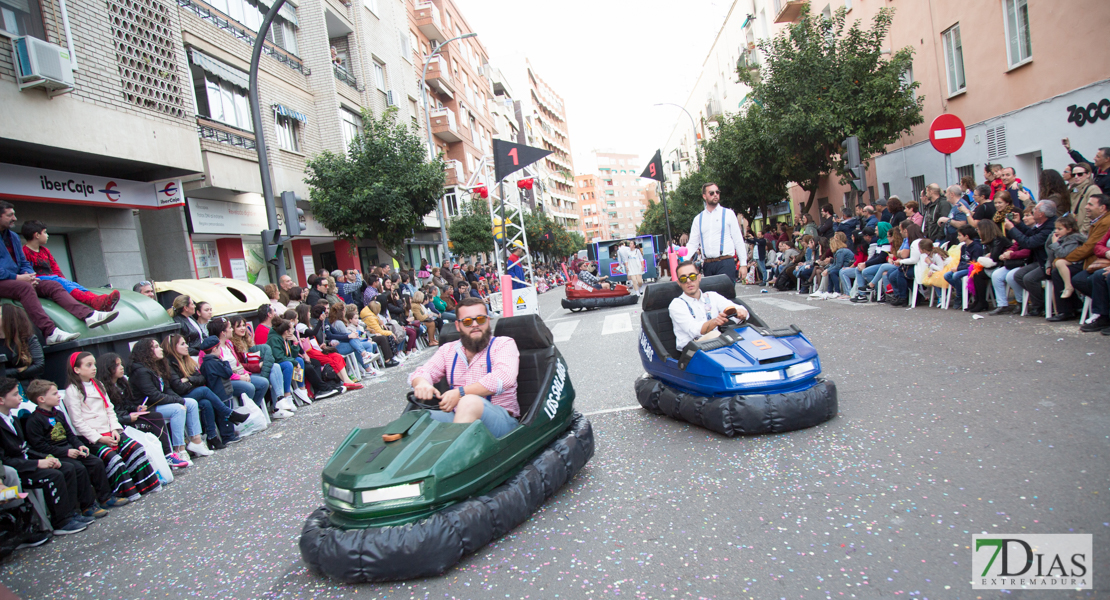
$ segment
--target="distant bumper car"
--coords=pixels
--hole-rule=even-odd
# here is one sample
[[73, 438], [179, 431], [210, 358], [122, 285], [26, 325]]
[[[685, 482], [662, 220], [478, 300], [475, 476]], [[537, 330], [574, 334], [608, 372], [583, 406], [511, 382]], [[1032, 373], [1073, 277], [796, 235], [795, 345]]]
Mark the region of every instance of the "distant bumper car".
[[[593, 455], [594, 443], [590, 423], [572, 408], [575, 394], [563, 359], [553, 344], [551, 332], [535, 314], [499, 319], [494, 334], [514, 338], [520, 351], [518, 395], [522, 417], [520, 427], [497, 440], [482, 423], [456, 424], [435, 422], [409, 393], [409, 404], [399, 419], [382, 427], [353, 429], [325, 466], [322, 478], [325, 505], [312, 513], [303, 527], [300, 543], [301, 556], [312, 570], [347, 583], [400, 580], [439, 575], [465, 557], [517, 527], [570, 480]], [[452, 325], [442, 331], [444, 343], [458, 337]]]
[[[688, 422], [728, 436], [785, 432], [814, 426], [833, 418], [838, 410], [837, 392], [834, 381], [820, 377], [821, 367], [817, 351], [797, 326], [772, 330], [745, 304], [750, 316], [743, 324], [734, 320], [721, 328], [720, 336], [712, 340], [690, 342], [684, 349], [678, 349], [668, 309], [669, 303], [683, 292], [676, 282], [654, 283], [645, 288], [639, 352], [646, 374], [635, 381], [637, 400], [648, 411]], [[703, 279], [701, 290], [716, 292], [735, 302], [735, 287], [727, 277], [720, 275]]]
[[630, 294], [626, 286], [619, 284], [614, 284], [611, 289], [596, 289], [573, 277], [566, 287], [566, 297], [561, 301], [562, 307], [575, 312], [588, 309], [602, 308], [632, 305], [638, 303], [639, 297]]

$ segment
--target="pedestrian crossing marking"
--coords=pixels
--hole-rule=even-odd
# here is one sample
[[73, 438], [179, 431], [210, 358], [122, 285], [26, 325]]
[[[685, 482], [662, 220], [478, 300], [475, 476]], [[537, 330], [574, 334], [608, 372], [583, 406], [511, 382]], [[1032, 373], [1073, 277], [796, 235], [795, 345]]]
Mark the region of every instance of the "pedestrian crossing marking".
[[817, 310], [818, 307], [778, 298], [768, 297], [746, 296], [742, 298], [746, 301], [753, 301], [767, 304], [774, 307], [793, 312], [797, 311], [812, 310]]
[[556, 343], [568, 341], [572, 336], [580, 321], [580, 319], [571, 321], [558, 323], [551, 330]]
[[608, 335], [616, 333], [627, 332], [632, 332], [631, 313], [625, 312], [606, 316], [603, 326], [602, 335]]

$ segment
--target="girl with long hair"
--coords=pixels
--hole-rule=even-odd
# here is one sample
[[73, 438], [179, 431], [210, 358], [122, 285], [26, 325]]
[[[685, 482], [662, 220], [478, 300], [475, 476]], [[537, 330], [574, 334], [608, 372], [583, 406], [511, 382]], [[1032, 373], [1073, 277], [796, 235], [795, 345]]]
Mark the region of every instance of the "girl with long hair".
[[141, 402], [135, 399], [128, 379], [125, 374], [126, 370], [121, 357], [114, 353], [106, 353], [96, 358], [97, 379], [113, 405], [118, 419], [121, 424], [155, 435], [161, 443], [164, 456], [173, 453], [168, 425], [166, 421], [160, 413], [148, 410], [146, 406], [140, 408]]
[[[186, 430], [190, 438], [189, 449], [199, 456], [208, 456], [212, 452], [204, 447], [198, 402], [192, 398], [182, 398], [169, 386], [170, 373], [162, 348], [154, 338], [141, 338], [132, 348], [129, 378], [133, 394], [146, 399], [145, 404], [161, 414], [170, 424], [170, 434], [174, 452], [166, 456], [188, 464], [185, 438]], [[171, 466], [188, 466], [175, 464], [170, 459]]]
[[217, 346], [212, 350], [212, 354], [228, 363], [232, 371], [230, 381], [233, 391], [233, 396], [238, 397], [245, 394], [261, 409], [266, 410], [265, 396], [270, 384], [266, 378], [249, 372], [242, 366], [246, 355], [238, 352], [236, 347], [232, 340], [233, 330], [231, 321], [221, 317], [217, 317], [207, 324], [209, 335], [217, 337]]
[[31, 323], [23, 308], [13, 304], [0, 305], [0, 353], [7, 358], [4, 370], [4, 376], [18, 380], [21, 390], [25, 384], [41, 376], [45, 365], [43, 349], [37, 337], [33, 332]]
[[339, 342], [335, 349], [342, 355], [354, 354], [365, 372], [372, 372], [369, 360], [368, 349], [359, 338], [357, 331], [350, 331], [346, 325], [346, 304], [342, 302], [337, 302], [329, 305], [326, 319], [327, 327], [325, 334], [329, 340], [335, 340]]
[[197, 401], [207, 440], [207, 447], [213, 450], [222, 449], [235, 438], [234, 425], [245, 421], [247, 416], [232, 411], [206, 383], [206, 378], [200, 371], [199, 365], [189, 353], [187, 344], [180, 334], [171, 334], [164, 339], [161, 346], [169, 372], [168, 381], [173, 391], [184, 398], [191, 398]]
[[[69, 356], [67, 376], [68, 385], [64, 398], [67, 414], [77, 433], [87, 441], [91, 453], [95, 454], [104, 462], [109, 480], [113, 488], [112, 495], [134, 501], [138, 500], [141, 496], [161, 489], [161, 483], [155, 471], [148, 462], [143, 446], [125, 435], [109, 397], [96, 378], [97, 368], [95, 358], [90, 352], [75, 352]], [[140, 405], [140, 413], [147, 407]]]

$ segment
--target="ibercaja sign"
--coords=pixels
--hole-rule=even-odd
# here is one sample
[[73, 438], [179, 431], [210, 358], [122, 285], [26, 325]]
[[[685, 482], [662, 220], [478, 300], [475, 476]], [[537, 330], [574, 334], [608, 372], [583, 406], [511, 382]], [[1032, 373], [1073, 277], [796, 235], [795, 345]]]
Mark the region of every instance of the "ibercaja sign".
[[972, 584], [973, 589], [1092, 589], [1092, 534], [1005, 534], [991, 535], [973, 535]]

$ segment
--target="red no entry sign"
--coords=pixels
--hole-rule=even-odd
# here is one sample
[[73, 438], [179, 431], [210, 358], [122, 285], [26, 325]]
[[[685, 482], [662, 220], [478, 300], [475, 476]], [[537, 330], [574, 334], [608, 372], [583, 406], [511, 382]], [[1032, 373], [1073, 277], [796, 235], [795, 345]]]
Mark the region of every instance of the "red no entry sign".
[[966, 138], [966, 131], [962, 120], [951, 114], [941, 114], [934, 119], [929, 130], [929, 138], [932, 145], [936, 150], [944, 154], [952, 154], [961, 148]]

